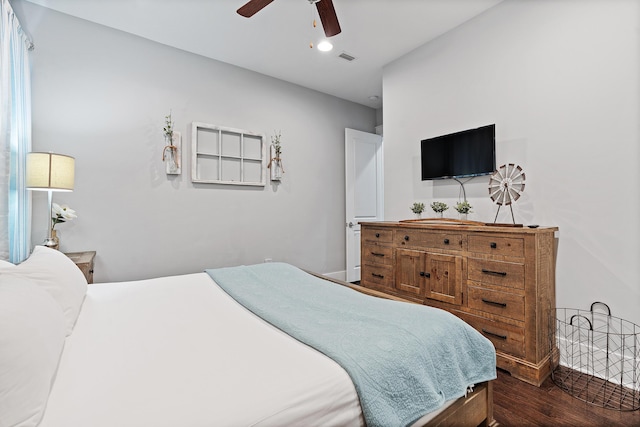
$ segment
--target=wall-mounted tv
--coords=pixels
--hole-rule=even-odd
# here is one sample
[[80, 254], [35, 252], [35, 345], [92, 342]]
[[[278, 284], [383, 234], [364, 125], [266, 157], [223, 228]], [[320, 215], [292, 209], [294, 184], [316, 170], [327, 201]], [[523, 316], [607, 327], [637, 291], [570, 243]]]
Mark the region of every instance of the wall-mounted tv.
[[421, 174], [422, 180], [429, 180], [451, 178], [469, 177], [489, 174], [495, 171], [495, 124], [462, 131], [427, 139], [421, 140]]

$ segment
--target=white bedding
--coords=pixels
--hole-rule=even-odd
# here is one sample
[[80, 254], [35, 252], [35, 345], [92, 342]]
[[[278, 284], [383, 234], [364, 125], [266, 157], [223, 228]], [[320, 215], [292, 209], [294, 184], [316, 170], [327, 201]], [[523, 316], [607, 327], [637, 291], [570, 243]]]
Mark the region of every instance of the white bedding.
[[178, 427], [320, 425], [364, 426], [356, 391], [346, 372], [332, 360], [288, 336], [247, 311], [216, 286], [206, 272], [144, 281], [90, 285], [72, 335], [67, 338], [41, 427]]

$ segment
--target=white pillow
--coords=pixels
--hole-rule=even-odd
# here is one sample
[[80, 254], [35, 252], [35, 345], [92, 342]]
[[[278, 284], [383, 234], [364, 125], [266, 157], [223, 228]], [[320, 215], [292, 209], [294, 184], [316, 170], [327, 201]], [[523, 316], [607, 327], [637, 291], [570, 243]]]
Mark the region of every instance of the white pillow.
[[81, 308], [87, 289], [87, 282], [84, 275], [74, 262], [60, 251], [42, 246], [36, 246], [28, 259], [13, 268], [9, 267], [0, 271], [18, 277], [23, 277], [47, 291], [58, 303], [62, 309], [66, 320], [66, 332], [67, 336], [71, 334]]
[[0, 260], [0, 272], [4, 271], [3, 270], [15, 267], [15, 265], [8, 261], [2, 260]]
[[0, 276], [0, 427], [25, 427], [36, 426], [42, 418], [56, 371], [58, 366], [65, 339], [66, 324], [62, 311], [51, 295], [26, 279], [2, 272]]

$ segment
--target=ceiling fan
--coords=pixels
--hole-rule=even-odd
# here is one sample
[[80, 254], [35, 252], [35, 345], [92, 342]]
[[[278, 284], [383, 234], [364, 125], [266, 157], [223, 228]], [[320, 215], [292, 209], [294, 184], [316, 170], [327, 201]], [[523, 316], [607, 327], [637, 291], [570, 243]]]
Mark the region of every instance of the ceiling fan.
[[[331, 37], [340, 33], [341, 29], [337, 17], [332, 0], [308, 0], [310, 4], [315, 4], [323, 26], [326, 37]], [[241, 16], [249, 18], [271, 3], [274, 0], [250, 0], [236, 11]]]

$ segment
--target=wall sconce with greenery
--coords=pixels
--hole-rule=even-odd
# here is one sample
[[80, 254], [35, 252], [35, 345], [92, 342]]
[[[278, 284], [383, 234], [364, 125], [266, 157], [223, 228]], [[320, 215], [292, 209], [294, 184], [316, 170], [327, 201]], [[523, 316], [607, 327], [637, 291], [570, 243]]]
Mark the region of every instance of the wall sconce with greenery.
[[162, 159], [165, 164], [166, 173], [170, 175], [181, 175], [181, 136], [179, 132], [174, 131], [171, 113], [165, 117], [165, 125], [163, 129], [165, 146], [164, 147], [162, 155]]
[[279, 130], [271, 139], [272, 141], [270, 149], [270, 161], [267, 167], [271, 170], [271, 181], [280, 181], [284, 172], [282, 160], [281, 156], [282, 152], [281, 141], [281, 133]]

